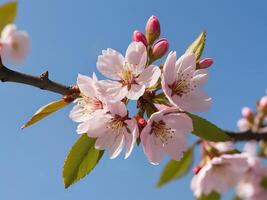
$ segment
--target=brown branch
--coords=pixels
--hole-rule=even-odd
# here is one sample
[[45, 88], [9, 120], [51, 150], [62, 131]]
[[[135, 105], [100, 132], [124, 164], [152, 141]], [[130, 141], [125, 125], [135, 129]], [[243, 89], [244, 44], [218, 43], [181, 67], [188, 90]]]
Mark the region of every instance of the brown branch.
[[257, 140], [256, 141], [262, 140], [266, 140], [267, 142], [267, 132], [266, 128], [261, 128], [263, 129], [258, 130], [258, 132], [254, 132], [250, 130], [242, 132], [237, 132], [225, 131], [225, 133], [231, 137], [234, 142], [241, 141]]
[[13, 82], [20, 83], [33, 86], [38, 88], [56, 93], [63, 95], [67, 95], [67, 94], [71, 93], [71, 87], [66, 86], [56, 82], [50, 80], [48, 71], [47, 71], [43, 73], [39, 76], [34, 76], [27, 74], [22, 73], [15, 71], [12, 70], [6, 67], [2, 64], [1, 57], [0, 59], [0, 80], [3, 82]]

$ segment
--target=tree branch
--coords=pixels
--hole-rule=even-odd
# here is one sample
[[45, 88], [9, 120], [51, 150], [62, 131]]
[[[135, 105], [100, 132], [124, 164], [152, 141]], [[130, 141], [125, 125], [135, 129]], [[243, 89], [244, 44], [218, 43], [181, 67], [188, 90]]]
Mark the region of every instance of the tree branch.
[[241, 141], [257, 140], [256, 141], [262, 140], [266, 140], [267, 142], [267, 132], [266, 128], [263, 128], [258, 131], [259, 132], [254, 132], [250, 130], [243, 132], [237, 132], [225, 131], [225, 133], [231, 137], [234, 142]]
[[34, 76], [14, 71], [6, 67], [2, 64], [2, 61], [0, 57], [0, 80], [3, 82], [13, 82], [20, 83], [33, 86], [38, 88], [56, 93], [63, 95], [67, 95], [67, 94], [71, 93], [71, 87], [66, 86], [56, 82], [50, 80], [48, 71], [47, 71], [43, 73], [39, 76]]

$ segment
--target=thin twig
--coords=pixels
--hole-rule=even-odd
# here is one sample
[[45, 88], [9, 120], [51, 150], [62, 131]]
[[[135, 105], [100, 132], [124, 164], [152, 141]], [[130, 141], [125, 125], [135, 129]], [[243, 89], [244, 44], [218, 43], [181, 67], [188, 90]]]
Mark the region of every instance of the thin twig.
[[3, 82], [13, 82], [20, 83], [33, 86], [38, 88], [56, 93], [63, 95], [68, 95], [71, 91], [71, 87], [67, 86], [64, 85], [50, 80], [48, 71], [47, 71], [43, 73], [39, 76], [34, 76], [27, 74], [22, 73], [12, 70], [8, 68], [2, 64], [1, 57], [0, 59], [0, 80]]

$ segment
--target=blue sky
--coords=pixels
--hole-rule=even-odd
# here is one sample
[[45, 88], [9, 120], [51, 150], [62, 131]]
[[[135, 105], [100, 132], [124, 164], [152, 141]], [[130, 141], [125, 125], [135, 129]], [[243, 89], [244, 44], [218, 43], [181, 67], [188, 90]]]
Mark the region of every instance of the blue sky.
[[[176, 50], [178, 55], [183, 53], [186, 48], [201, 31], [207, 30], [207, 43], [204, 55], [215, 59], [215, 63], [210, 70], [210, 77], [206, 90], [213, 99], [213, 105], [209, 112], [201, 114], [221, 127], [229, 129], [236, 129], [236, 122], [240, 116], [240, 108], [245, 105], [254, 107], [254, 101], [264, 95], [267, 84], [266, 74], [267, 16], [266, 8], [267, 3], [263, 1], [226, 0], [222, 1], [205, 0], [199, 1], [188, 0], [184, 1], [162, 1], [158, 0], [148, 1], [128, 1], [122, 0], [104, 1], [96, 0], [88, 1], [84, 0], [68, 1], [58, 0], [34, 1], [20, 0], [16, 23], [20, 29], [27, 30], [31, 37], [32, 51], [27, 61], [21, 65], [10, 65], [14, 69], [33, 74], [38, 74], [49, 69], [51, 78], [66, 84], [74, 84], [78, 73], [90, 75], [96, 70], [95, 66], [96, 60], [102, 49], [110, 47], [124, 52], [130, 42], [132, 32], [136, 29], [143, 30], [147, 19], [152, 15], [157, 15], [160, 19], [162, 30], [162, 36], [169, 40], [171, 50]], [[62, 165], [69, 149], [78, 137], [75, 131], [77, 125], [68, 118], [68, 114], [71, 107], [67, 107], [38, 124], [22, 131], [19, 127], [41, 106], [59, 98], [56, 94], [46, 92], [27, 86], [8, 83], [0, 84], [1, 101], [0, 106], [1, 113], [0, 118], [1, 129], [0, 148], [1, 163], [0, 168], [0, 199], [50, 200], [97, 199], [135, 200], [152, 199], [156, 200], [165, 199], [193, 199], [189, 186], [192, 174], [159, 190], [154, 187], [156, 181], [164, 165], [154, 166], [150, 165], [143, 154], [142, 148], [136, 148], [128, 160], [124, 160], [122, 156], [112, 161], [105, 155], [100, 164], [91, 175], [68, 189], [64, 189], [61, 176]]]

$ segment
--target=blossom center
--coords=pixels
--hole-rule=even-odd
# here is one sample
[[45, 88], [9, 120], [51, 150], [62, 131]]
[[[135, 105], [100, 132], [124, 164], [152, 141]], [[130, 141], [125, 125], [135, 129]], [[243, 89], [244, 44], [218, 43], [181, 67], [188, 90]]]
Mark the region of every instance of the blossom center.
[[125, 86], [128, 86], [128, 89], [132, 88], [131, 87], [131, 85], [136, 83], [135, 78], [136, 78], [133, 73], [132, 68], [133, 70], [134, 65], [127, 62], [125, 62], [123, 68], [122, 72], [120, 74], [121, 79], [121, 83]]
[[81, 106], [84, 108], [86, 108], [92, 111], [93, 112], [99, 109], [103, 109], [103, 105], [102, 100], [101, 102], [98, 98], [94, 97], [90, 97], [82, 95], [83, 99], [85, 103], [79, 102], [78, 102], [80, 105]]
[[186, 80], [177, 80], [179, 81], [175, 81], [173, 84], [169, 85], [169, 88], [172, 90], [171, 95], [171, 96], [176, 95], [180, 96], [180, 97], [184, 94], [188, 93], [190, 90], [190, 82]]
[[153, 132], [157, 138], [159, 138], [163, 145], [163, 146], [167, 145], [169, 138], [170, 140], [173, 136], [175, 131], [175, 129], [170, 128], [166, 127], [166, 125], [164, 121], [160, 120], [161, 121], [157, 122], [154, 121], [151, 126], [152, 127], [151, 132], [151, 133]]

